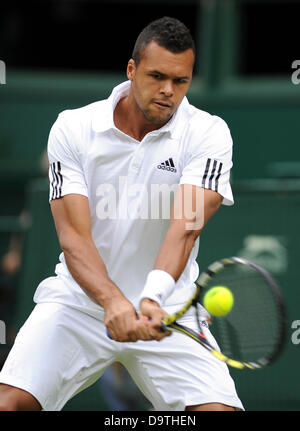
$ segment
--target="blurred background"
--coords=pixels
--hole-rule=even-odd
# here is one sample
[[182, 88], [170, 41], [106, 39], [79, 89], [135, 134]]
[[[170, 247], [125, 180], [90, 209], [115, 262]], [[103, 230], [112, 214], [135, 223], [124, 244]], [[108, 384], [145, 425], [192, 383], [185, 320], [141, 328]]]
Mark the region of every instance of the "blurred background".
[[[0, 319], [6, 323], [6, 342], [0, 345], [0, 368], [5, 359], [17, 331], [33, 308], [32, 297], [39, 281], [53, 274], [59, 250], [48, 201], [47, 162], [44, 156], [49, 131], [59, 112], [65, 109], [76, 108], [107, 97], [113, 87], [126, 79], [125, 71], [137, 35], [150, 21], [165, 15], [177, 17], [189, 27], [196, 41], [197, 55], [194, 80], [188, 95], [190, 102], [201, 109], [220, 116], [229, 124], [234, 142], [234, 167], [231, 179], [236, 201], [234, 207], [223, 207], [211, 221], [202, 235], [199, 262], [203, 268], [214, 259], [232, 255], [246, 256], [264, 265], [280, 283], [288, 309], [288, 336], [284, 353], [276, 363], [265, 369], [254, 372], [232, 371], [240, 395], [247, 410], [300, 410], [299, 370], [300, 340], [296, 331], [300, 325], [299, 294], [300, 146], [300, 71], [298, 23], [300, 12], [300, 1], [284, 0], [67, 0], [20, 1], [12, 0], [0, 4], [0, 59], [6, 64], [6, 76], [0, 75], [0, 186], [1, 192], [0, 215]], [[107, 372], [102, 384], [98, 382], [82, 394], [76, 395], [63, 410], [149, 409], [147, 402], [139, 395], [121, 366]]]

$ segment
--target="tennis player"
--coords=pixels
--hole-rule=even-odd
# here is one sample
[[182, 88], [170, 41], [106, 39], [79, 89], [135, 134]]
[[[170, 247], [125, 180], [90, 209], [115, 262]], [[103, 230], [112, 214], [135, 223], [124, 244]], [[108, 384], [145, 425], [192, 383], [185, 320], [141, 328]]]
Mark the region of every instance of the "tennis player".
[[[141, 390], [157, 410], [226, 410], [243, 409], [227, 367], [186, 336], [160, 331], [162, 317], [179, 309], [194, 291], [199, 270], [196, 261], [200, 233], [206, 223], [222, 204], [231, 205], [233, 200], [229, 179], [232, 162], [232, 138], [224, 121], [189, 104], [186, 95], [191, 82], [195, 56], [195, 46], [189, 30], [176, 19], [165, 17], [149, 24], [138, 37], [127, 70], [128, 81], [116, 86], [108, 98], [81, 108], [62, 112], [51, 129], [48, 146], [51, 207], [62, 251], [55, 275], [41, 282], [35, 294], [35, 308], [19, 332], [14, 345], [0, 374], [0, 409], [5, 410], [60, 410], [71, 397], [96, 381], [111, 364], [118, 361], [126, 367]], [[196, 325], [190, 311], [180, 320], [188, 326]], [[215, 342], [207, 326], [207, 314], [203, 308], [203, 324], [208, 337]]]

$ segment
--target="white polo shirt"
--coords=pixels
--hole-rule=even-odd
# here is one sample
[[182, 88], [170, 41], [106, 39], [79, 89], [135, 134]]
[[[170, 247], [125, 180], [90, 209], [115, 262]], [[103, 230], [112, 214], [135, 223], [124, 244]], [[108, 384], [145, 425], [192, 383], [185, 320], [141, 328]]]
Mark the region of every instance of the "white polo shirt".
[[[50, 191], [50, 200], [74, 193], [86, 196], [89, 200], [93, 239], [111, 278], [136, 307], [148, 273], [152, 270], [158, 252], [168, 228], [173, 192], [180, 184], [192, 184], [217, 191], [223, 196], [223, 204], [232, 205], [233, 199], [229, 178], [232, 165], [232, 141], [229, 129], [222, 119], [193, 107], [185, 97], [169, 122], [161, 128], [149, 133], [139, 142], [116, 128], [113, 119], [113, 112], [117, 102], [129, 92], [130, 82], [124, 82], [113, 89], [109, 98], [78, 109], [62, 111], [50, 131], [48, 144]], [[103, 309], [89, 298], [73, 278], [68, 269], [62, 252], [59, 258], [60, 262], [56, 267], [56, 276], [46, 279], [39, 285], [34, 298], [35, 302], [52, 301], [61, 302], [82, 310], [98, 318], [103, 318]], [[164, 307], [167, 311], [174, 310], [192, 294], [195, 288], [194, 284], [199, 272], [196, 260], [199, 244], [197, 240], [184, 271], [176, 284], [175, 290], [167, 300]]]

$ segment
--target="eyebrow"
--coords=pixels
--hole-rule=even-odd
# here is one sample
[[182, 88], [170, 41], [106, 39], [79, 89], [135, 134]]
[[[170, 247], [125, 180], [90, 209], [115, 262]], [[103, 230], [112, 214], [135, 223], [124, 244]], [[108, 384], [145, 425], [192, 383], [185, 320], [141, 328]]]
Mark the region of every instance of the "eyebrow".
[[[157, 70], [149, 70], [148, 73], [153, 74], [158, 74], [162, 76], [164, 78], [168, 78], [169, 76]], [[185, 80], [189, 80], [191, 78], [188, 76], [174, 76], [176, 77], [172, 77], [172, 79], [180, 80], [185, 79]]]

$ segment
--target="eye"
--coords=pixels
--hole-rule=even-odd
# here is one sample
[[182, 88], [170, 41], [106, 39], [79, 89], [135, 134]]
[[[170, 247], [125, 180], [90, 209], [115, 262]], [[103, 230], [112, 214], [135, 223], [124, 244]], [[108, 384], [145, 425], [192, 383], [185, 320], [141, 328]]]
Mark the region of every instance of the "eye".
[[162, 75], [161, 75], [157, 73], [153, 73], [151, 76], [156, 79], [162, 79]]
[[173, 81], [177, 84], [184, 84], [188, 82], [188, 79], [186, 78], [178, 78]]

